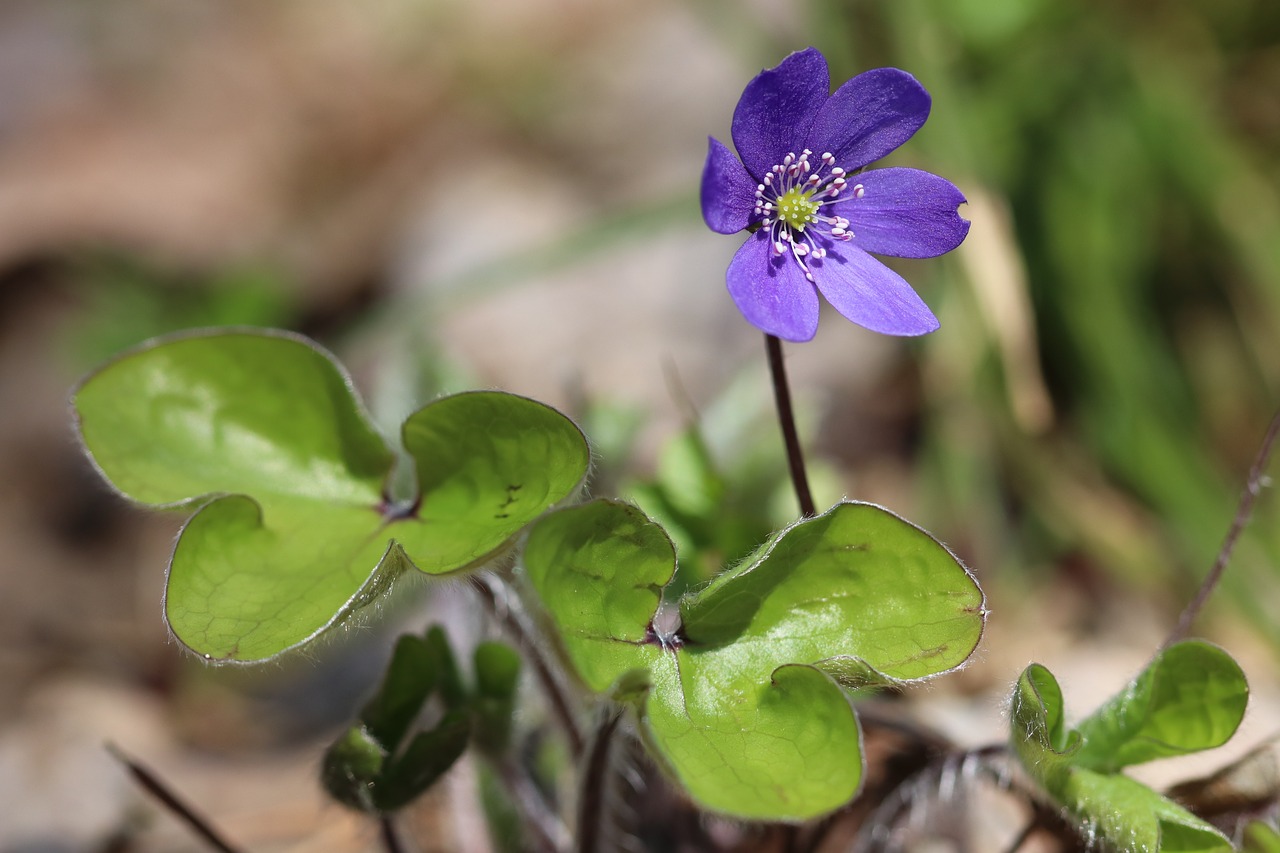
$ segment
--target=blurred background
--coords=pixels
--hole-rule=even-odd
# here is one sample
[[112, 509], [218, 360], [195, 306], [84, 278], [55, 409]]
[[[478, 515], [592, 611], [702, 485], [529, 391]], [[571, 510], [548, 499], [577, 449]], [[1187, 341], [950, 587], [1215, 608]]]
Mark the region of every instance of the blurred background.
[[[944, 0], [658, 0], [632, 5], [574, 0], [186, 0], [0, 0], [0, 851], [201, 850], [198, 844], [133, 785], [102, 748], [108, 740], [153, 767], [245, 847], [258, 851], [365, 850], [376, 830], [324, 800], [314, 779], [320, 752], [376, 679], [396, 623], [421, 627], [449, 593], [424, 590], [415, 604], [317, 651], [254, 671], [203, 668], [168, 640], [159, 611], [165, 562], [181, 519], [146, 513], [113, 498], [80, 456], [69, 420], [67, 397], [76, 379], [118, 350], [175, 329], [231, 324], [289, 327], [315, 337], [343, 358], [389, 436], [404, 415], [441, 392], [492, 386], [543, 399], [579, 418], [598, 448], [595, 493], [631, 495], [670, 526], [687, 564], [707, 573], [794, 516], [770, 403], [761, 336], [736, 313], [723, 288], [724, 268], [739, 242], [704, 229], [696, 193], [709, 133], [727, 141], [731, 111], [750, 76], [810, 43], [827, 54], [835, 82], [881, 64], [909, 69], [935, 97], [929, 124], [890, 161], [944, 174], [966, 192], [972, 232], [961, 250], [941, 260], [895, 263], [940, 315], [942, 330], [920, 341], [885, 340], [827, 315], [814, 342], [787, 349], [822, 506], [846, 496], [883, 503], [944, 539], [981, 577], [994, 615], [975, 664], [925, 691], [919, 713], [966, 743], [1000, 739], [1002, 698], [1020, 669], [1034, 659], [1056, 671], [1077, 717], [1120, 688], [1154, 650], [1214, 559], [1280, 390], [1280, 5], [1268, 0], [1115, 0], [1111, 2]], [[1241, 659], [1256, 694], [1235, 754], [1280, 730], [1280, 507], [1269, 489], [1199, 630]], [[416, 809], [421, 850], [486, 849], [465, 808], [466, 766]]]

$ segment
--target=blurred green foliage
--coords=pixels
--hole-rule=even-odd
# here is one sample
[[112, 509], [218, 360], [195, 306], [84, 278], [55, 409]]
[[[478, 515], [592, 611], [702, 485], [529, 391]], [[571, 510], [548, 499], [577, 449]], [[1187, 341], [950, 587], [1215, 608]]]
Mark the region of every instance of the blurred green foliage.
[[[943, 535], [977, 558], [1023, 568], [1082, 557], [1095, 569], [1150, 592], [1166, 587], [1168, 606], [1180, 607], [1207, 569], [1229, 525], [1248, 466], [1280, 395], [1280, 16], [1277, 3], [1152, 0], [1099, 4], [1028, 0], [1000, 5], [974, 0], [899, 0], [893, 3], [818, 1], [812, 5], [812, 27], [838, 81], [869, 67], [892, 64], [914, 72], [935, 97], [931, 120], [901, 155], [957, 181], [970, 197], [971, 237], [958, 258], [910, 272], [942, 317], [943, 330], [924, 343], [925, 423], [917, 485]], [[1227, 576], [1227, 591], [1278, 642], [1280, 630], [1265, 603], [1280, 600], [1280, 507], [1265, 498]]]
[[203, 274], [180, 273], [123, 253], [94, 252], [78, 255], [68, 267], [77, 297], [85, 303], [81, 319], [70, 331], [69, 352], [78, 364], [95, 365], [150, 338], [185, 329], [219, 326], [289, 327], [296, 311], [289, 298], [286, 279], [266, 267], [250, 265], [233, 266]]

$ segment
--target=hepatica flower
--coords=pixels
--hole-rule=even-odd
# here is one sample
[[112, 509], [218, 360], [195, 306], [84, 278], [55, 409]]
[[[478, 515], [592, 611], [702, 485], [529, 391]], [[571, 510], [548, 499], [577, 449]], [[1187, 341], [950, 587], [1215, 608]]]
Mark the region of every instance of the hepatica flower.
[[751, 232], [729, 265], [726, 278], [730, 294], [747, 320], [767, 333], [792, 341], [807, 341], [817, 333], [820, 293], [846, 318], [873, 331], [893, 335], [920, 335], [936, 330], [939, 322], [908, 283], [870, 254], [915, 258], [938, 256], [960, 245], [970, 226], [956, 210], [966, 200], [953, 184], [931, 173], [909, 168], [860, 169], [898, 148], [926, 122], [931, 102], [928, 93], [909, 73], [888, 67], [858, 74], [831, 93], [826, 59], [815, 48], [792, 54], [774, 69], [763, 71], [748, 84], [735, 110], [731, 134], [740, 159], [712, 137], [701, 186], [702, 211], [709, 228], [720, 233]]

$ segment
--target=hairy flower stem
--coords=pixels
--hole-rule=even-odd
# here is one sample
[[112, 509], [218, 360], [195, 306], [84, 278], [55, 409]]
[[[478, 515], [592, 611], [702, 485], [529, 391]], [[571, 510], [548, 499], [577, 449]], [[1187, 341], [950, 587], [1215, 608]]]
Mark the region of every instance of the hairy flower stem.
[[1250, 469], [1235, 515], [1214, 563], [1196, 595], [1181, 614], [1177, 624], [1164, 643], [1163, 649], [1185, 638], [1190, 631], [1192, 625], [1222, 577], [1240, 535], [1250, 519], [1255, 501], [1264, 484], [1266, 465], [1280, 429], [1280, 410], [1273, 417]]
[[530, 836], [526, 841], [544, 853], [567, 853], [572, 843], [566, 826], [548, 804], [528, 775], [515, 761], [508, 757], [495, 759], [493, 765], [521, 819], [521, 823]]
[[802, 516], [811, 517], [816, 516], [816, 509], [809, 485], [802, 452], [797, 432], [780, 339], [774, 335], [766, 334], [765, 340], [777, 411], [786, 449], [790, 473]]
[[517, 612], [499, 600], [499, 591], [494, 587], [501, 582], [492, 577], [473, 575], [469, 580], [488, 611], [501, 625], [520, 649], [531, 666], [550, 705], [552, 713], [560, 725], [566, 737], [572, 755], [576, 757], [582, 754], [585, 745], [584, 738], [565, 686], [557, 676], [544, 652], [544, 647], [536, 642], [532, 632]]
[[610, 707], [605, 710], [594, 732], [584, 760], [579, 796], [577, 828], [577, 845], [575, 853], [598, 853], [602, 848], [607, 777], [609, 769], [609, 755], [613, 735], [621, 718], [621, 708]]

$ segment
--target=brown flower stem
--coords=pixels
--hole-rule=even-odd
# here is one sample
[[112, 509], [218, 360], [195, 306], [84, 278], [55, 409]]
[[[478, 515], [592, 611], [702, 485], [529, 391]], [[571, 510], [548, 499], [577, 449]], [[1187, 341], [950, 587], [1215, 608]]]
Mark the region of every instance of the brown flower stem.
[[1166, 648], [1183, 639], [1189, 634], [1192, 625], [1222, 577], [1240, 535], [1251, 517], [1254, 504], [1264, 484], [1266, 465], [1280, 429], [1280, 410], [1273, 417], [1250, 469], [1231, 525], [1215, 560], [1209, 572], [1196, 595], [1181, 614], [1177, 624], [1166, 640], [1162, 648]]
[[766, 333], [765, 340], [777, 411], [785, 446], [790, 473], [802, 516], [811, 517], [816, 515], [816, 509], [808, 481], [802, 452], [796, 427], [790, 392], [786, 375], [781, 342], [778, 337]]
[[530, 629], [515, 611], [499, 602], [499, 593], [495, 585], [502, 583], [490, 575], [471, 575], [470, 582], [488, 611], [501, 625], [524, 654], [544, 692], [554, 716], [564, 731], [572, 756], [580, 756], [584, 748], [584, 738], [565, 686], [553, 670], [542, 646], [537, 643]]
[[603, 709], [600, 720], [594, 732], [584, 760], [578, 808], [576, 853], [597, 853], [602, 850], [606, 793], [608, 785], [609, 756], [613, 735], [622, 716], [621, 709], [614, 707]]
[[405, 853], [397, 835], [390, 815], [384, 814], [379, 818], [379, 833], [383, 850], [387, 853]]
[[527, 843], [543, 853], [568, 853], [572, 844], [567, 828], [559, 816], [554, 812], [528, 775], [513, 759], [507, 757], [494, 760], [492, 765], [521, 819], [522, 824], [529, 836]]

